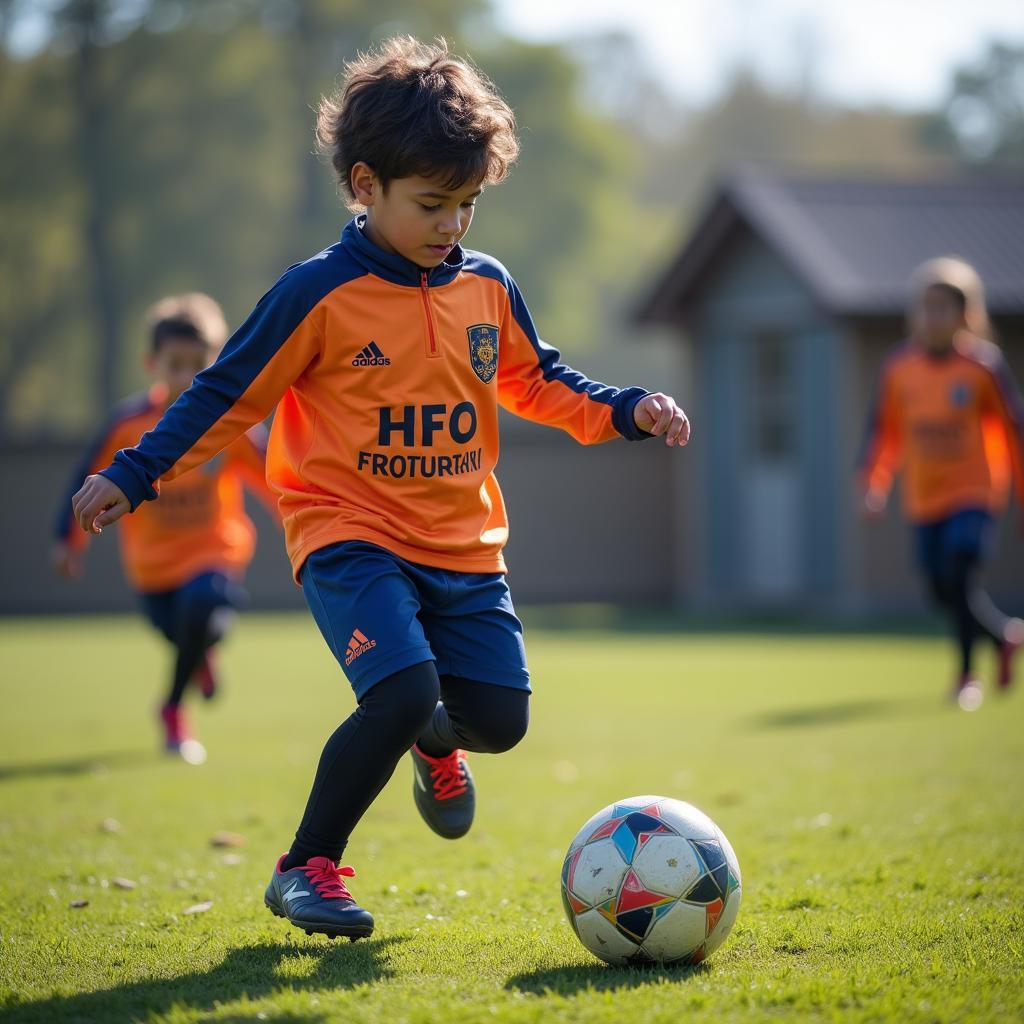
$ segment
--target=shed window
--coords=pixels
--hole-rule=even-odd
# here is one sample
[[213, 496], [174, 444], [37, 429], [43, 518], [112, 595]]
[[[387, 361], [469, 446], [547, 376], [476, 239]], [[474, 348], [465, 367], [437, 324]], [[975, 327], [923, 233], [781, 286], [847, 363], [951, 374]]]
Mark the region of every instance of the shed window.
[[768, 461], [787, 459], [795, 454], [796, 440], [795, 422], [796, 402], [792, 340], [781, 333], [767, 332], [755, 337], [754, 366], [754, 390], [753, 403], [754, 451], [759, 458]]

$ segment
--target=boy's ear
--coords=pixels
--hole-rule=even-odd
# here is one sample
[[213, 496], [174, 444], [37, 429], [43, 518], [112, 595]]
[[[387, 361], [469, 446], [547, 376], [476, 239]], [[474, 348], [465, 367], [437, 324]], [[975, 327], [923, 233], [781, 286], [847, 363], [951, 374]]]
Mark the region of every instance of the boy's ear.
[[365, 208], [371, 206], [380, 192], [380, 183], [374, 171], [365, 162], [359, 161], [353, 165], [350, 176], [350, 183], [352, 192], [357, 202]]

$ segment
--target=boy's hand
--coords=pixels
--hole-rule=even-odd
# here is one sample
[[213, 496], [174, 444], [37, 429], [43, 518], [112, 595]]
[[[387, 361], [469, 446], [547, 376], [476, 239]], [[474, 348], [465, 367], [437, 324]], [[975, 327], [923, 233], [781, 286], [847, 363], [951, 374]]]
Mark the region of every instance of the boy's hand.
[[647, 395], [634, 406], [633, 415], [636, 426], [650, 434], [657, 436], [665, 435], [667, 446], [679, 445], [680, 447], [686, 445], [690, 437], [690, 423], [685, 413], [670, 396], [660, 393], [652, 393]]
[[887, 493], [876, 490], [869, 490], [865, 492], [863, 499], [863, 507], [864, 513], [868, 519], [876, 520], [882, 518], [887, 504]]
[[116, 521], [131, 511], [129, 501], [119, 487], [105, 477], [95, 474], [87, 477], [81, 489], [73, 496], [72, 503], [74, 515], [83, 531], [98, 534], [102, 532], [103, 527]]
[[65, 543], [56, 543], [51, 551], [51, 565], [56, 573], [69, 580], [80, 580], [83, 575], [83, 552]]

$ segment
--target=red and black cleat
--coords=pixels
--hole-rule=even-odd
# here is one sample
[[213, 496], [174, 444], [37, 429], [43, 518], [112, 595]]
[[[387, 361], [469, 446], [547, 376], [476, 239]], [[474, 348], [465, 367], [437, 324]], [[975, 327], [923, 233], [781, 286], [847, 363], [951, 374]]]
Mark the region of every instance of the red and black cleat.
[[475, 812], [475, 789], [464, 751], [457, 749], [447, 756], [435, 758], [424, 753], [415, 744], [411, 750], [414, 769], [414, 797], [416, 805], [423, 819], [436, 834], [445, 838], [455, 839], [465, 835], [471, 827]]
[[1014, 618], [1008, 623], [1004, 634], [1004, 638], [999, 650], [999, 671], [997, 680], [1000, 690], [1007, 691], [1012, 684], [1014, 677], [1014, 669], [1013, 662], [1018, 651], [1024, 644], [1024, 621]]
[[283, 854], [279, 859], [264, 897], [265, 904], [275, 916], [284, 918], [310, 935], [318, 933], [334, 938], [347, 937], [353, 941], [373, 934], [374, 920], [371, 914], [357, 905], [344, 880], [355, 876], [354, 868], [339, 865], [325, 856], [311, 858], [305, 865], [282, 871], [281, 866], [287, 854]]
[[164, 733], [164, 748], [167, 753], [177, 755], [189, 764], [198, 765], [205, 763], [207, 755], [205, 749], [192, 733], [183, 709], [180, 705], [167, 704], [160, 708], [160, 717]]

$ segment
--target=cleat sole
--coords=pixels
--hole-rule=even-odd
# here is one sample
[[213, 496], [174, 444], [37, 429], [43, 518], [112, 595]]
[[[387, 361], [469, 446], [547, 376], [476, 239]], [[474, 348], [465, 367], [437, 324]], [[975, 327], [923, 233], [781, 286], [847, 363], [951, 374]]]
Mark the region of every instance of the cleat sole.
[[265, 900], [265, 906], [277, 917], [288, 921], [296, 927], [301, 928], [307, 936], [322, 934], [329, 938], [338, 939], [347, 937], [354, 942], [361, 938], [369, 937], [373, 931], [373, 925], [359, 925], [341, 926], [328, 924], [320, 925], [314, 924], [309, 927], [304, 923], [299, 923], [291, 921], [284, 912], [269, 902]]

